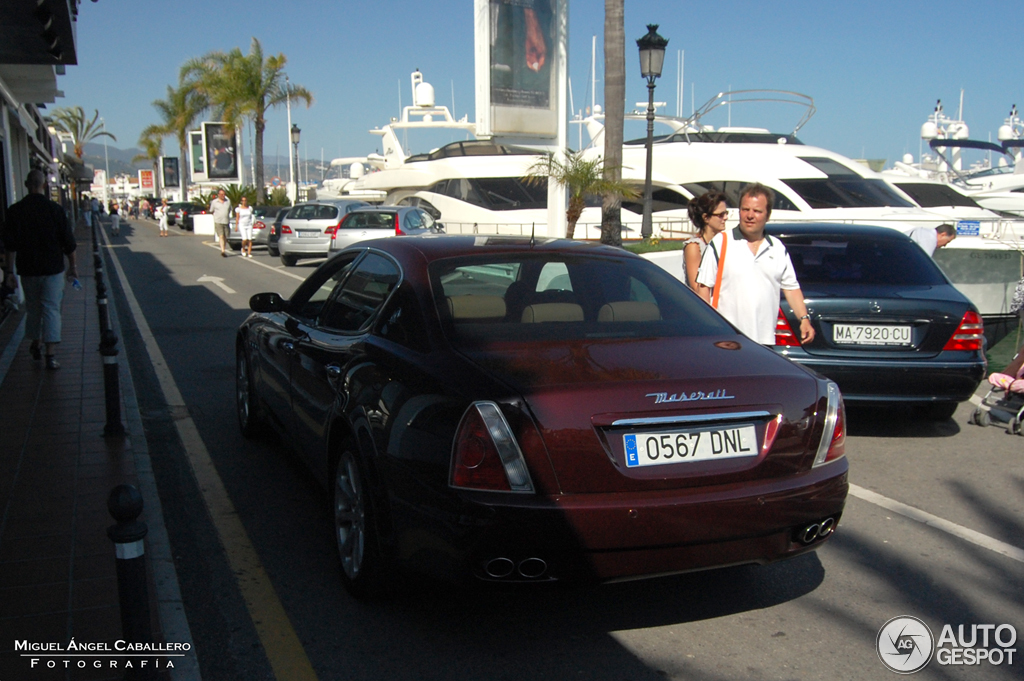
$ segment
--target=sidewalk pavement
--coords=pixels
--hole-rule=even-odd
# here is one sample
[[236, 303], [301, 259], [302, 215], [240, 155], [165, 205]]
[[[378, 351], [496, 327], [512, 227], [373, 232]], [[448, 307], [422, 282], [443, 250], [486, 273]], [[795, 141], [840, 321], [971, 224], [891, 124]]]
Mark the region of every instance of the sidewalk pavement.
[[[67, 654], [69, 641], [106, 645], [113, 654], [122, 635], [114, 546], [105, 532], [114, 522], [107, 510], [107, 496], [117, 484], [133, 484], [141, 491], [145, 506], [141, 519], [150, 529], [145, 544], [152, 627], [156, 642], [189, 644], [185, 657], [151, 656], [148, 665], [161, 669], [160, 679], [199, 679], [198, 665], [182, 603], [129, 366], [123, 351], [118, 354], [123, 437], [103, 437], [106, 420], [103, 362], [99, 351], [100, 335], [91, 231], [81, 223], [76, 230], [78, 271], [83, 290], [65, 287], [62, 340], [58, 350], [59, 371], [46, 370], [44, 362], [31, 360], [22, 310], [0, 322], [0, 679], [122, 679], [129, 659], [138, 665], [141, 658]], [[63, 653], [26, 655], [25, 642]], [[111, 293], [111, 328], [122, 338]], [[109, 291], [111, 270], [106, 269], [105, 281]]]

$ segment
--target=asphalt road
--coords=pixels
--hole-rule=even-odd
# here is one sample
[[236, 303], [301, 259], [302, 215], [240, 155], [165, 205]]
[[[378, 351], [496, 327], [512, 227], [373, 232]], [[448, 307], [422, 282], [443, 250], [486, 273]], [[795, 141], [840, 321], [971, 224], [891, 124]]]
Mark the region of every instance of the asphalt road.
[[[921, 618], [938, 638], [945, 625], [1008, 624], [1024, 637], [1024, 438], [966, 424], [973, 406], [965, 402], [951, 420], [931, 424], [900, 410], [850, 410], [847, 451], [857, 495], [851, 495], [837, 535], [816, 553], [771, 566], [750, 566], [600, 587], [484, 590], [408, 581], [381, 602], [359, 603], [341, 589], [326, 493], [278, 440], [254, 443], [240, 437], [234, 413], [234, 334], [253, 292], [275, 290], [287, 296], [314, 265], [287, 268], [261, 250], [252, 258], [221, 258], [211, 239], [173, 230], [170, 238], [157, 238], [154, 223], [132, 220], [112, 246], [189, 412], [169, 409], [123, 290], [114, 288], [187, 611], [204, 679], [273, 679], [276, 672], [260, 632], [278, 626], [291, 627], [317, 677], [324, 680], [587, 679], [634, 680], [897, 679], [880, 661], [875, 648], [879, 628], [897, 615]], [[234, 540], [219, 538], [174, 424], [190, 415], [287, 617], [281, 622], [253, 622], [228, 557]], [[1014, 653], [1013, 664], [942, 665], [935, 659], [916, 676], [923, 679], [1024, 679], [1024, 663]]]

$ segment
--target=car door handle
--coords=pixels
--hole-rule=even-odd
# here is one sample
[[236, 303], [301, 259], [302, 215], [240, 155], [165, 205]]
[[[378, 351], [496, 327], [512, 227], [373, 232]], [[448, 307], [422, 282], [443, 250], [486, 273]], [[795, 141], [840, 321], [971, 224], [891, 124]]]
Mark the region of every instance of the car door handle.
[[330, 380], [334, 380], [340, 378], [342, 374], [342, 368], [335, 364], [329, 364], [325, 366], [325, 371], [327, 375]]

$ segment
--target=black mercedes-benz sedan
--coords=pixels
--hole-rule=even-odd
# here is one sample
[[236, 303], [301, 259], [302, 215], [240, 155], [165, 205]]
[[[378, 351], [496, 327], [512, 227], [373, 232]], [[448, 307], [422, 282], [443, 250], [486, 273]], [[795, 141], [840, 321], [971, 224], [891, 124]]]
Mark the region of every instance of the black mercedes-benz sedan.
[[795, 333], [799, 322], [783, 297], [776, 332], [775, 351], [836, 381], [848, 403], [897, 403], [919, 405], [936, 420], [950, 418], [959, 402], [969, 399], [986, 373], [982, 319], [974, 305], [956, 289], [930, 257], [906, 235], [892, 228], [837, 224], [771, 224], [766, 231], [784, 242], [790, 255], [817, 335], [811, 343], [801, 346]]

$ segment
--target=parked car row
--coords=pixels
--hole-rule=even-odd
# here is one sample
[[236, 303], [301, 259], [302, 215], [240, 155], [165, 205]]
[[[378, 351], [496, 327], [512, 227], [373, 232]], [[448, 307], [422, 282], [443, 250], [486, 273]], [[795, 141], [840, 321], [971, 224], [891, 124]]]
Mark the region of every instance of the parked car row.
[[[891, 229], [841, 225], [769, 225], [769, 233], [786, 244], [817, 334], [806, 346], [797, 342], [795, 314], [781, 301], [774, 348], [752, 342], [661, 267], [619, 249], [565, 240], [468, 236], [430, 237], [442, 229], [415, 207], [339, 207], [315, 201], [280, 214], [267, 240], [287, 263], [325, 247], [330, 255], [286, 301], [274, 292], [252, 296], [250, 318], [239, 328], [236, 345], [236, 400], [239, 425], [248, 438], [273, 428], [297, 451], [330, 492], [342, 583], [356, 596], [372, 595], [404, 568], [447, 578], [532, 583], [569, 579], [615, 580], [787, 558], [818, 548], [837, 528], [848, 489], [845, 402], [923, 404], [934, 417], [947, 418], [985, 376], [983, 328], [976, 309], [911, 239]], [[292, 244], [318, 244], [309, 250], [292, 250]]]

